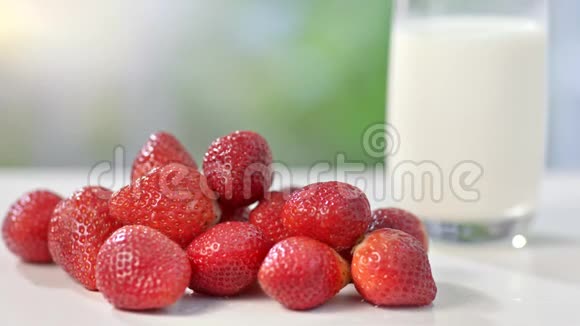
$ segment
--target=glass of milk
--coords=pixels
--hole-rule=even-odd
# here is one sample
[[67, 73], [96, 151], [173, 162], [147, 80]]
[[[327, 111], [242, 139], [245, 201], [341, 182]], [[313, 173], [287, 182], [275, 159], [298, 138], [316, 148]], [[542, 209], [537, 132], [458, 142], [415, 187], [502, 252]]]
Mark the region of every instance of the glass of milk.
[[392, 198], [396, 205], [414, 212], [423, 219], [432, 237], [463, 241], [477, 241], [510, 237], [516, 247], [525, 245], [525, 232], [537, 209], [537, 193], [544, 165], [546, 114], [546, 45], [547, 41], [546, 0], [499, 0], [475, 1], [453, 0], [400, 0], [395, 3], [390, 51], [389, 76], [387, 95], [387, 132], [398, 142], [387, 155], [388, 177]]

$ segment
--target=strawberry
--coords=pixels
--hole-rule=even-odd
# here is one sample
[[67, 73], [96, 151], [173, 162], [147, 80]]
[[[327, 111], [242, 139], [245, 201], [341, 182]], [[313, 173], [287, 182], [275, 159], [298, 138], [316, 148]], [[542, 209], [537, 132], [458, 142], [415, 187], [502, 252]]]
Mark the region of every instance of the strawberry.
[[244, 207], [234, 208], [222, 205], [220, 205], [221, 213], [220, 223], [228, 222], [232, 221], [247, 222], [249, 218], [250, 210], [247, 206]]
[[360, 189], [345, 183], [333, 181], [311, 184], [292, 194], [285, 204], [281, 215], [284, 226], [291, 234], [308, 236], [326, 243], [339, 251], [352, 247], [367, 230], [372, 220], [369, 202], [366, 196]]
[[125, 225], [135, 224], [142, 225], [157, 229], [184, 248], [197, 236], [216, 223], [219, 218], [217, 206], [212, 193], [207, 187], [205, 179], [196, 169], [176, 163], [172, 163], [163, 167], [154, 169], [144, 176], [138, 179], [133, 183], [121, 189], [112, 196], [110, 203], [110, 214]]
[[146, 175], [151, 169], [158, 167], [162, 167], [170, 163], [178, 163], [197, 169], [197, 164], [181, 143], [170, 133], [160, 131], [155, 133], [151, 134], [148, 140], [144, 145], [135, 159], [133, 163], [132, 174], [132, 181], [136, 180], [142, 176]]
[[15, 203], [11, 205], [5, 218], [2, 227], [2, 235], [5, 243], [8, 249], [23, 260], [28, 262], [41, 263], [47, 263], [52, 262], [52, 258], [48, 249], [48, 234], [49, 224], [54, 208], [62, 199], [59, 195], [45, 190], [37, 190], [22, 195]]
[[400, 230], [413, 236], [420, 241], [426, 251], [428, 251], [429, 245], [429, 241], [428, 234], [424, 225], [418, 217], [407, 211], [396, 208], [385, 208], [381, 209], [378, 209], [373, 212], [373, 221], [369, 229], [369, 232], [382, 228], [388, 228]]
[[212, 143], [205, 154], [203, 164], [203, 171], [207, 178], [209, 186], [220, 196], [219, 201], [226, 206], [235, 207], [246, 206], [262, 198], [269, 188], [272, 181], [272, 155], [268, 144], [264, 138], [255, 132], [247, 131], [238, 131], [219, 138]]
[[269, 239], [252, 224], [244, 222], [227, 222], [217, 225], [193, 240], [187, 249], [187, 254], [192, 266], [192, 273], [190, 288], [197, 292], [218, 296], [232, 296], [242, 292], [255, 282], [259, 267], [271, 246]]
[[272, 247], [259, 270], [258, 277], [259, 284], [267, 295], [273, 298], [289, 309], [298, 310], [305, 310], [314, 308], [323, 304], [336, 295], [350, 280], [349, 265], [340, 255], [327, 245], [319, 241], [306, 237], [299, 236], [287, 238], [281, 241]]
[[103, 245], [98, 253], [96, 269], [96, 276], [97, 286], [107, 300], [117, 308], [132, 310], [142, 310], [166, 307], [176, 302], [185, 293], [191, 274], [191, 267], [186, 255], [182, 248], [160, 232], [145, 226], [133, 225], [122, 227], [113, 233]]
[[357, 290], [365, 300], [375, 305], [390, 306], [417, 306], [428, 305], [435, 299], [437, 288], [432, 276], [428, 257], [421, 243], [411, 235], [399, 230], [384, 228], [369, 233], [361, 243], [355, 247], [351, 268], [353, 282]]
[[281, 212], [286, 201], [285, 198], [286, 194], [282, 192], [275, 192], [277, 191], [268, 193], [250, 213], [250, 222], [258, 228], [275, 243], [290, 236], [290, 234], [283, 224], [281, 218]]
[[49, 250], [55, 262], [61, 266], [65, 271], [89, 290], [96, 290], [95, 267], [98, 250], [112, 232], [121, 227], [120, 223], [109, 215], [108, 202], [112, 193], [109, 189], [90, 186], [77, 191], [70, 197], [60, 202], [55, 209], [49, 225], [48, 240]]

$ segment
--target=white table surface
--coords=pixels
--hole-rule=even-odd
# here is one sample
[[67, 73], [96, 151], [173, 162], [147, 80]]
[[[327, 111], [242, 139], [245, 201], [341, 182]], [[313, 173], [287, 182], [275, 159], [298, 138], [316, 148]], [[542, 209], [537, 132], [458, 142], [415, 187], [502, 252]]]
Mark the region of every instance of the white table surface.
[[[24, 264], [10, 254], [4, 245], [0, 245], [0, 325], [108, 325], [293, 325], [410, 325], [482, 326], [489, 325], [580, 325], [580, 173], [551, 173], [545, 179], [538, 216], [528, 240], [528, 246], [518, 250], [503, 244], [461, 246], [438, 243], [433, 244], [430, 258], [439, 291], [435, 303], [430, 307], [389, 309], [374, 307], [361, 301], [351, 285], [325, 305], [309, 312], [294, 312], [285, 309], [256, 290], [236, 298], [222, 299], [188, 295], [172, 307], [155, 313], [137, 313], [115, 310], [98, 293], [84, 290], [55, 265], [42, 266]], [[23, 192], [39, 187], [50, 188], [66, 195], [87, 182], [88, 169], [48, 170], [16, 170], [0, 169], [0, 215]]]

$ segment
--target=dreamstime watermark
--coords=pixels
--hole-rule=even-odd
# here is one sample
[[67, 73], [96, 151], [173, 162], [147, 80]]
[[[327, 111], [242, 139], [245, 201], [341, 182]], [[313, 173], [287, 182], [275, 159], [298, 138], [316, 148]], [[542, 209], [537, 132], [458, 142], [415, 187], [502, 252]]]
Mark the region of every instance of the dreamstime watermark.
[[[376, 159], [387, 157], [388, 167], [382, 161], [372, 164], [359, 160], [349, 160], [345, 152], [337, 152], [333, 161], [317, 161], [306, 167], [297, 168], [280, 161], [273, 162], [271, 168], [258, 163], [250, 165], [241, 173], [232, 173], [232, 167], [229, 163], [221, 167], [222, 175], [223, 192], [228, 199], [233, 195], [233, 175], [243, 175], [242, 190], [244, 198], [250, 198], [254, 181], [267, 179], [271, 172], [273, 179], [273, 189], [280, 189], [295, 186], [302, 186], [318, 182], [334, 180], [349, 183], [361, 189], [372, 200], [379, 202], [423, 201], [440, 202], [449, 196], [456, 200], [464, 202], [477, 202], [482, 197], [477, 187], [485, 172], [481, 164], [467, 158], [457, 162], [447, 171], [434, 159], [426, 158], [418, 162], [400, 157], [400, 150], [404, 144], [397, 129], [389, 124], [379, 123], [367, 127], [361, 137], [361, 145], [364, 151], [370, 158]], [[99, 162], [90, 169], [87, 183], [117, 190], [130, 182], [130, 172], [127, 168], [126, 151], [123, 146], [119, 145], [113, 149], [112, 160]], [[187, 194], [187, 189], [180, 185], [187, 172], [185, 167], [174, 166], [159, 178], [161, 192], [177, 200], [191, 200], [191, 194]], [[206, 184], [205, 179], [201, 178], [203, 184], [198, 185], [206, 196], [215, 196]]]

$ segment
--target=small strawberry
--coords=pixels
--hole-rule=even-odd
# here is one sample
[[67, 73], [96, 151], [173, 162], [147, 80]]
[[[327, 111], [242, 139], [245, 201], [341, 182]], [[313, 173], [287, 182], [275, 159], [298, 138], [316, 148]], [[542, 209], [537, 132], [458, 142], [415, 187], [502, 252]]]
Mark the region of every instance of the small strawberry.
[[133, 163], [132, 174], [132, 181], [136, 180], [142, 176], [146, 175], [151, 169], [158, 167], [162, 167], [170, 163], [179, 163], [197, 169], [197, 164], [182, 144], [178, 141], [176, 137], [169, 133], [165, 132], [157, 132], [152, 134], [144, 145], [135, 159]]
[[191, 267], [186, 255], [182, 248], [160, 232], [145, 226], [132, 225], [122, 227], [113, 233], [103, 245], [98, 253], [96, 271], [97, 286], [107, 300], [117, 308], [132, 310], [145, 310], [166, 307], [176, 302], [185, 293], [191, 274]]
[[187, 246], [194, 238], [216, 223], [219, 218], [217, 204], [213, 198], [213, 194], [207, 187], [204, 177], [196, 169], [176, 163], [172, 163], [160, 168], [156, 168], [146, 175], [138, 179], [133, 183], [121, 189], [112, 196], [110, 203], [110, 209], [111, 215], [126, 225], [135, 224], [147, 226], [158, 230], [183, 247]]
[[215, 226], [193, 240], [187, 249], [187, 254], [192, 266], [192, 274], [190, 288], [197, 292], [218, 296], [232, 296], [240, 293], [255, 282], [259, 267], [271, 246], [269, 239], [252, 224], [244, 222], [226, 222]]
[[2, 226], [2, 235], [5, 243], [8, 249], [23, 260], [28, 262], [41, 263], [47, 263], [52, 262], [52, 258], [48, 249], [48, 234], [49, 224], [54, 207], [63, 199], [56, 194], [49, 191], [41, 190], [37, 190], [22, 195], [9, 209]]
[[433, 279], [429, 262], [427, 255], [422, 245], [417, 239], [403, 231], [385, 228], [374, 231], [367, 235], [363, 241], [355, 247], [351, 268], [353, 282], [357, 290], [365, 300], [375, 305], [390, 306], [420, 306], [430, 304], [435, 298], [437, 290], [436, 285]]
[[278, 192], [274, 191], [269, 193], [264, 199], [260, 200], [259, 204], [250, 212], [250, 222], [258, 228], [275, 243], [288, 237], [291, 235], [282, 223], [281, 214], [283, 208], [286, 201], [285, 198], [286, 194], [282, 192]]
[[266, 294], [276, 300], [289, 309], [298, 310], [305, 310], [314, 308], [323, 304], [335, 296], [350, 280], [349, 265], [339, 254], [326, 244], [307, 237], [291, 237], [281, 241], [272, 247], [259, 270], [258, 279], [260, 285]]
[[420, 241], [426, 251], [428, 251], [429, 245], [429, 241], [428, 234], [424, 225], [418, 217], [407, 211], [396, 208], [385, 208], [381, 209], [378, 209], [373, 212], [373, 221], [369, 229], [369, 232], [382, 228], [388, 228], [400, 230], [413, 236]]
[[238, 131], [219, 138], [212, 143], [205, 154], [203, 164], [203, 171], [207, 178], [209, 186], [220, 196], [219, 201], [224, 204], [231, 207], [239, 207], [246, 206], [262, 198], [270, 187], [272, 180], [272, 155], [268, 144], [264, 138], [255, 132], [247, 131]]
[[247, 222], [249, 219], [250, 210], [247, 206], [243, 207], [235, 208], [227, 207], [229, 206], [220, 205], [221, 213], [220, 223], [235, 221], [243, 222]]
[[311, 184], [292, 194], [285, 204], [281, 215], [284, 226], [291, 234], [308, 236], [326, 243], [339, 251], [352, 247], [367, 230], [372, 220], [369, 202], [366, 196], [360, 189], [348, 184], [334, 181]]
[[98, 250], [112, 232], [121, 227], [120, 223], [109, 215], [108, 202], [112, 194], [110, 190], [100, 187], [85, 187], [59, 203], [56, 207], [49, 225], [48, 240], [48, 246], [54, 261], [62, 267], [65, 271], [89, 290], [96, 290], [95, 267]]

